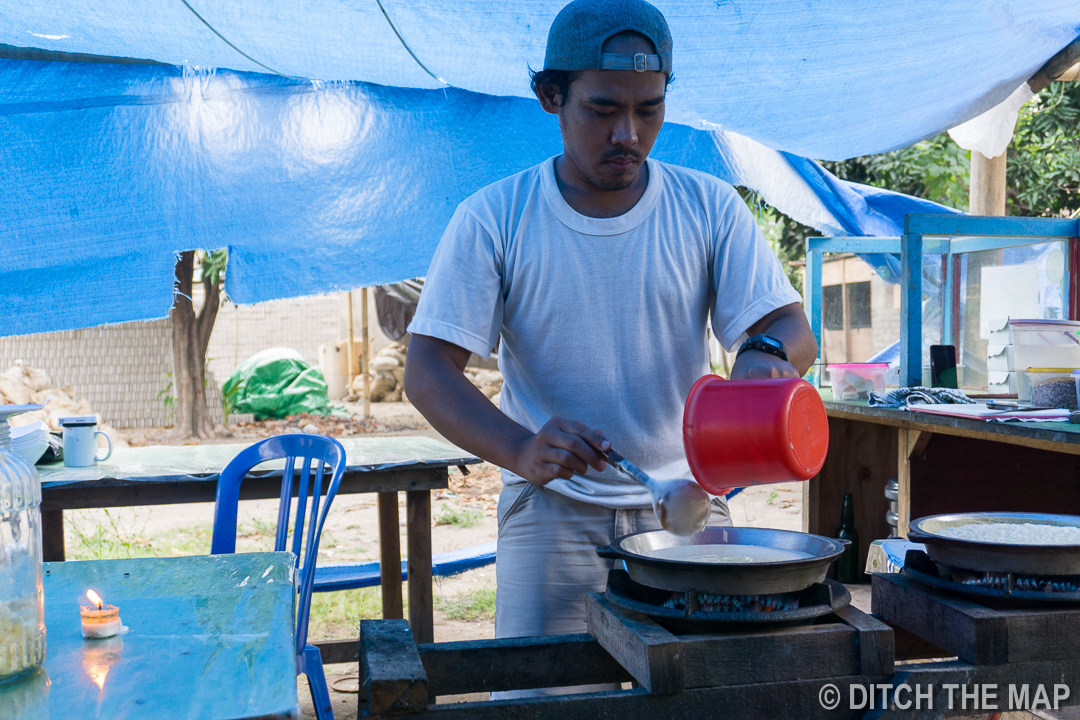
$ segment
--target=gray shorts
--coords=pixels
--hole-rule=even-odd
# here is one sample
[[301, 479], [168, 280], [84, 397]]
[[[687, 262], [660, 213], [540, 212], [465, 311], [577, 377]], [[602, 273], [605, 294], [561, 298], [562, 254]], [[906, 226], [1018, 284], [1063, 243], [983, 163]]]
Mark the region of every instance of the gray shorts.
[[[495, 634], [497, 638], [576, 633], [585, 632], [585, 595], [604, 590], [613, 561], [600, 558], [595, 551], [596, 547], [608, 545], [619, 537], [636, 532], [661, 529], [652, 509], [616, 510], [572, 499], [531, 483], [519, 483], [504, 487], [499, 497]], [[715, 497], [709, 525], [731, 526], [726, 501]]]

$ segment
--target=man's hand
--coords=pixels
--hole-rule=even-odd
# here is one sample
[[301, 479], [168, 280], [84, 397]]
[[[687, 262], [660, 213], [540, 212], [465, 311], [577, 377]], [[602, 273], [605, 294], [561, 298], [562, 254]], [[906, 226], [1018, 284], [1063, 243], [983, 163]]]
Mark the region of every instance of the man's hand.
[[577, 421], [553, 416], [536, 434], [529, 437], [516, 449], [514, 466], [509, 469], [536, 485], [544, 485], [556, 478], [570, 479], [574, 474], [584, 474], [591, 467], [598, 471], [604, 470], [606, 463], [601, 453], [610, 450], [610, 443], [599, 430], [593, 429]]
[[790, 363], [768, 353], [755, 350], [747, 350], [738, 357], [732, 368], [730, 379], [764, 379], [773, 378], [802, 377], [796, 367]]

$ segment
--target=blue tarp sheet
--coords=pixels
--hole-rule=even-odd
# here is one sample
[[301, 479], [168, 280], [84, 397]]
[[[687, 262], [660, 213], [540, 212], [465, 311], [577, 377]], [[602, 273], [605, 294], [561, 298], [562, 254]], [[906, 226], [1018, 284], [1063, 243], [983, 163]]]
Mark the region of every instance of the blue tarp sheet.
[[[184, 249], [230, 247], [227, 294], [238, 303], [340, 290], [424, 275], [440, 234], [458, 202], [478, 188], [560, 152], [558, 124], [532, 100], [496, 97], [456, 90], [417, 90], [356, 83], [317, 84], [260, 74], [186, 72], [176, 67], [0, 60], [0, 152], [4, 173], [5, 202], [0, 203], [0, 302], [9, 310], [0, 316], [0, 335], [39, 332], [166, 316], [171, 305], [174, 254]], [[653, 156], [702, 170], [755, 189], [780, 210], [823, 231], [844, 234], [898, 234], [903, 212], [939, 210], [931, 203], [838, 181], [814, 162], [772, 150], [739, 135], [669, 124], [662, 132]]]
[[[1080, 34], [1080, 6], [1076, 0], [890, 0], [654, 0], [672, 28], [677, 89], [670, 97], [668, 120], [696, 128], [723, 128], [793, 153], [814, 158], [839, 159], [898, 148], [947, 129], [996, 105], [1054, 54]], [[174, 65], [223, 68], [327, 80], [365, 81], [389, 86], [436, 88], [443, 84], [490, 95], [530, 97], [526, 69], [542, 67], [547, 30], [566, 0], [370, 0], [110, 0], [6, 0], [0, 10], [0, 43], [60, 51], [150, 59]]]
[[[0, 10], [0, 43], [157, 60], [186, 66], [0, 60], [0, 162], [4, 199], [0, 209], [0, 336], [163, 317], [171, 306], [174, 253], [188, 249], [230, 247], [227, 293], [239, 303], [347, 289], [423, 275], [442, 230], [458, 202], [478, 188], [561, 152], [557, 123], [527, 96], [526, 64], [541, 65], [546, 27], [562, 3], [382, 3], [419, 60], [454, 87], [441, 86], [410, 56], [375, 3], [360, 9], [344, 2], [232, 3], [212, 8], [148, 1], [101, 6], [92, 2], [8, 3]], [[1080, 1], [1029, 3], [1011, 0], [988, 4], [900, 2], [886, 8], [841, 0], [802, 3], [658, 2], [671, 21], [677, 45], [668, 119], [652, 155], [758, 190], [770, 205], [827, 234], [897, 235], [903, 213], [942, 211], [931, 203], [838, 180], [798, 153], [838, 158], [905, 145], [985, 110], [1080, 33]]]

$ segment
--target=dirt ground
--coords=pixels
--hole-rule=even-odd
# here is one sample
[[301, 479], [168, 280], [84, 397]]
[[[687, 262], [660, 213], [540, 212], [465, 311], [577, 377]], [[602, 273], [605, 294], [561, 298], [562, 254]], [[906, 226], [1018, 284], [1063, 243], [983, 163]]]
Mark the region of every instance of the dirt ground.
[[[497, 536], [496, 505], [501, 484], [497, 468], [486, 465], [474, 466], [467, 477], [452, 469], [449, 490], [433, 493], [433, 553], [438, 553], [488, 542]], [[376, 497], [364, 495], [343, 495], [337, 498], [329, 515], [320, 550], [320, 562], [378, 560], [378, 531]], [[343, 421], [329, 424], [312, 419], [319, 427], [309, 429], [307, 420], [230, 427], [222, 442], [248, 441], [290, 430], [290, 426], [335, 435], [422, 435], [439, 437], [412, 406], [406, 403], [373, 403], [371, 422]], [[439, 642], [494, 638], [493, 619], [484, 607], [474, 620], [454, 619], [447, 612], [448, 605], [461, 598], [471, 598], [495, 588], [495, 566], [488, 566], [453, 577], [436, 579], [435, 641]], [[802, 493], [797, 482], [748, 488], [729, 502], [732, 520], [738, 526], [802, 530]], [[130, 520], [119, 521], [141, 524], [138, 537], [155, 544], [155, 554], [186, 554], [186, 546], [164, 547], [160, 544], [193, 528], [209, 528], [212, 524], [213, 506], [207, 503], [136, 509]], [[276, 500], [241, 502], [239, 524], [275, 522]], [[343, 689], [356, 688], [356, 664], [326, 666], [327, 681]], [[102, 511], [77, 511], [68, 521], [85, 533], [98, 524], [117, 521], [116, 511], [107, 519]], [[331, 691], [335, 715], [340, 720], [356, 718], [356, 693]], [[124, 431], [131, 445], [160, 444], [165, 436], [161, 430]], [[298, 678], [298, 690], [304, 718], [315, 718], [305, 678]], [[355, 624], [330, 626], [323, 631], [327, 638], [355, 637]], [[858, 588], [853, 594], [856, 605], [869, 610], [869, 589]], [[405, 545], [405, 513], [403, 496], [399, 510], [403, 549]], [[347, 407], [359, 416], [360, 406]]]

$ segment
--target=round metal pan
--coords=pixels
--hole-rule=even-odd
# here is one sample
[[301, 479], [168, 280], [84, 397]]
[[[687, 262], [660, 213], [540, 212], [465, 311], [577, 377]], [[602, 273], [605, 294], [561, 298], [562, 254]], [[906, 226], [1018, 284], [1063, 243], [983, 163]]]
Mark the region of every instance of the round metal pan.
[[914, 521], [910, 525], [907, 539], [925, 545], [927, 555], [934, 561], [953, 567], [987, 572], [1016, 573], [1027, 575], [1080, 575], [1080, 545], [1036, 545], [983, 542], [946, 537], [938, 533], [945, 528], [975, 523], [1032, 523], [1080, 528], [1080, 516], [1028, 513], [998, 512], [982, 512], [928, 516]]
[[[610, 546], [597, 548], [598, 554], [603, 558], [624, 560], [630, 577], [637, 583], [659, 589], [736, 595], [796, 592], [823, 581], [829, 566], [843, 551], [849, 541], [790, 531], [760, 528], [708, 527], [691, 537], [679, 537], [662, 530], [642, 532], [621, 537]], [[804, 552], [811, 557], [789, 561], [742, 563], [701, 563], [658, 558], [651, 556], [654, 550], [683, 545], [721, 545], [725, 544], [752, 545]]]

